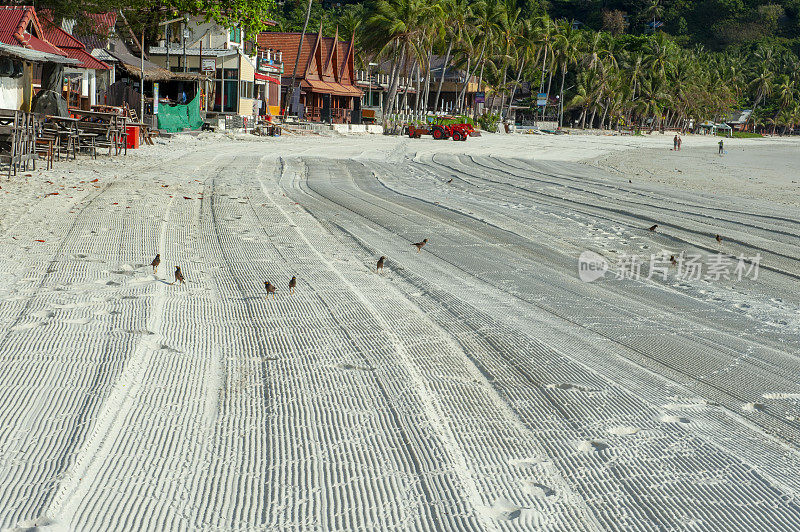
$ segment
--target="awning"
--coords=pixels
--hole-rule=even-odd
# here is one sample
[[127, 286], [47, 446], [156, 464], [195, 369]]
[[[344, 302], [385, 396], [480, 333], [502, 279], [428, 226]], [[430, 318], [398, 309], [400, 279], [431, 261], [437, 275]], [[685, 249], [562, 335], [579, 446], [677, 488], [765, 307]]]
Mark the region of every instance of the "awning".
[[9, 56], [24, 60], [38, 62], [47, 62], [71, 65], [77, 65], [80, 61], [61, 55], [57, 55], [44, 52], [19, 46], [11, 45], [0, 43], [0, 56]]
[[80, 62], [76, 67], [81, 68], [100, 70], [108, 70], [111, 68], [106, 64], [85, 51], [75, 48], [63, 48], [62, 51], [64, 51], [68, 57], [78, 60]]
[[346, 96], [359, 97], [363, 94], [361, 90], [351, 86], [347, 86], [334, 82], [328, 82], [317, 80], [307, 80], [303, 79], [300, 86], [309, 89], [313, 92], [342, 96]]
[[269, 82], [280, 85], [280, 81], [279, 79], [255, 72], [254, 76], [256, 80], [260, 80]]

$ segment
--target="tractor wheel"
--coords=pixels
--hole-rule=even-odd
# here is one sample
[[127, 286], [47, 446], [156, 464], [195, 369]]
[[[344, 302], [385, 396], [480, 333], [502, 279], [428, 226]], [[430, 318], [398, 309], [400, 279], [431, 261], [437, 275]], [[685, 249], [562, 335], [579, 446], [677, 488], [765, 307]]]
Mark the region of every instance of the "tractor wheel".
[[438, 127], [433, 129], [432, 135], [435, 140], [441, 140], [445, 137], [444, 132], [440, 127], [439, 129]]
[[463, 140], [462, 134], [460, 132], [456, 131], [455, 131], [452, 136], [452, 139], [455, 141], [459, 141]]

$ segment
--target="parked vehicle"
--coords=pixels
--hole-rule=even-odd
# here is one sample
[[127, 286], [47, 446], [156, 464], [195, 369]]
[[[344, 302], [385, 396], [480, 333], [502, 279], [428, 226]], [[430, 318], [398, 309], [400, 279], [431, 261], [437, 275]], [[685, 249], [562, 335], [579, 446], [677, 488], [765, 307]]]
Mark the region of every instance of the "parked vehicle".
[[423, 135], [430, 135], [436, 140], [445, 140], [451, 138], [455, 141], [466, 141], [469, 136], [479, 136], [479, 133], [470, 124], [464, 123], [455, 123], [449, 124], [436, 123], [432, 124], [425, 124], [419, 125], [410, 123], [407, 127], [407, 132], [410, 138], [419, 138]]

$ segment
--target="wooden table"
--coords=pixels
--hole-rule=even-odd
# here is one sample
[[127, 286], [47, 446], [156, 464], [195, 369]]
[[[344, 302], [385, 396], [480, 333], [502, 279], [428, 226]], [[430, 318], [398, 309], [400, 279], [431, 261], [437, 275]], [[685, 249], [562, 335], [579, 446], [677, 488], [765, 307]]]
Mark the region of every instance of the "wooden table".
[[52, 124], [55, 128], [55, 132], [61, 139], [67, 142], [60, 142], [59, 155], [60, 155], [61, 148], [65, 149], [67, 158], [68, 158], [71, 151], [74, 160], [76, 158], [79, 145], [79, 135], [78, 124], [79, 120], [74, 118], [49, 115], [45, 116], [46, 124]]
[[109, 148], [109, 156], [113, 148], [116, 154], [124, 150], [127, 154], [127, 143], [126, 118], [120, 114], [116, 112], [87, 111], [78, 109], [70, 109], [70, 112], [74, 117], [79, 119], [79, 129], [86, 132], [95, 133], [100, 137], [104, 138], [104, 144], [107, 143]]

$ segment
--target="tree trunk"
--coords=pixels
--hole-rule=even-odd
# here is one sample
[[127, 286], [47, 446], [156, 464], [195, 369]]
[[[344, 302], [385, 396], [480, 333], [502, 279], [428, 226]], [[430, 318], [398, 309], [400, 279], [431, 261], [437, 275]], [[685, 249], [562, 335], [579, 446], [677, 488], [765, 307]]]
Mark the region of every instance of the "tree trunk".
[[429, 103], [430, 84], [431, 74], [432, 49], [428, 52], [427, 67], [427, 73], [425, 79], [423, 94], [423, 103], [422, 110], [424, 113], [428, 111]]
[[585, 129], [586, 124], [586, 120], [588, 108], [588, 105], [583, 108], [582, 113], [580, 118], [581, 124], [581, 129]]
[[[547, 66], [547, 61], [548, 51], [546, 46], [545, 48], [543, 58], [541, 79], [540, 86], [540, 92], [544, 91], [544, 85], [545, 73]], [[546, 101], [544, 106], [542, 106], [542, 121], [545, 115], [546, 109]]]
[[418, 62], [415, 62], [416, 66], [415, 70], [416, 76], [416, 89], [414, 109], [415, 113], [419, 113], [419, 107], [421, 96], [421, 85], [420, 72], [421, 68]]
[[[465, 101], [469, 82], [474, 75], [477, 70], [478, 66], [481, 62], [484, 54], [485, 48], [485, 43], [483, 43], [480, 55], [479, 56], [478, 61], [475, 65], [471, 74], [470, 75], [469, 68], [467, 70], [467, 78], [463, 90], [462, 101]], [[469, 66], [469, 62], [470, 58], [468, 58], [468, 68]]]
[[469, 77], [470, 69], [471, 57], [468, 57], [467, 67], [465, 73], [466, 80], [465, 81], [464, 86], [459, 96], [458, 105], [458, 110], [460, 114], [464, 114], [464, 107], [465, 103], [466, 93], [468, 87], [470, 76]]
[[605, 121], [609, 107], [610, 107], [610, 102], [607, 102], [606, 106], [604, 108], [602, 117], [600, 123], [600, 129], [602, 130], [606, 129], [605, 126]]
[[510, 116], [511, 107], [513, 99], [515, 95], [516, 89], [520, 81], [525, 62], [525, 57], [523, 56], [522, 60], [515, 83], [510, 94], [507, 111], [506, 117]]
[[[484, 92], [484, 106], [485, 104], [485, 91], [482, 90], [482, 79], [484, 71], [485, 58], [481, 63], [480, 73], [478, 83], [478, 92]], [[477, 121], [478, 115], [478, 107], [476, 103], [475, 107], [473, 120]]]
[[448, 43], [448, 47], [446, 53], [444, 62], [442, 68], [441, 76], [438, 85], [434, 102], [433, 108], [434, 114], [438, 109], [439, 100], [441, 93], [441, 91], [445, 77], [447, 67], [452, 49], [452, 41]]
[[[301, 37], [298, 46], [297, 54], [294, 65], [292, 77], [292, 90], [290, 95], [290, 99], [287, 106], [291, 106], [294, 99], [294, 94], [296, 90], [299, 90], [299, 83], [296, 84], [296, 77], [299, 59], [301, 54], [302, 47], [310, 16], [312, 5], [312, 0], [309, 0], [305, 20]], [[221, 110], [224, 105], [223, 101], [221, 104]], [[224, 86], [224, 81], [222, 83]], [[168, 47], [169, 43], [167, 43]]]
[[597, 105], [593, 106], [591, 117], [589, 123], [589, 128], [592, 129], [594, 128], [594, 121], [596, 114], [597, 110], [596, 106]]
[[395, 105], [395, 98], [397, 94], [400, 75], [402, 68], [404, 65], [406, 57], [406, 48], [404, 44], [401, 44], [400, 55], [397, 63], [397, 67], [394, 72], [393, 78], [391, 82], [387, 96], [388, 100], [386, 107], [386, 115], [390, 114], [394, 111]]
[[562, 72], [561, 83], [560, 88], [559, 103], [560, 107], [559, 118], [558, 124], [559, 128], [563, 126], [563, 111], [564, 101], [563, 103], [564, 93], [565, 77], [567, 72], [566, 63], [564, 63], [561, 68]]

